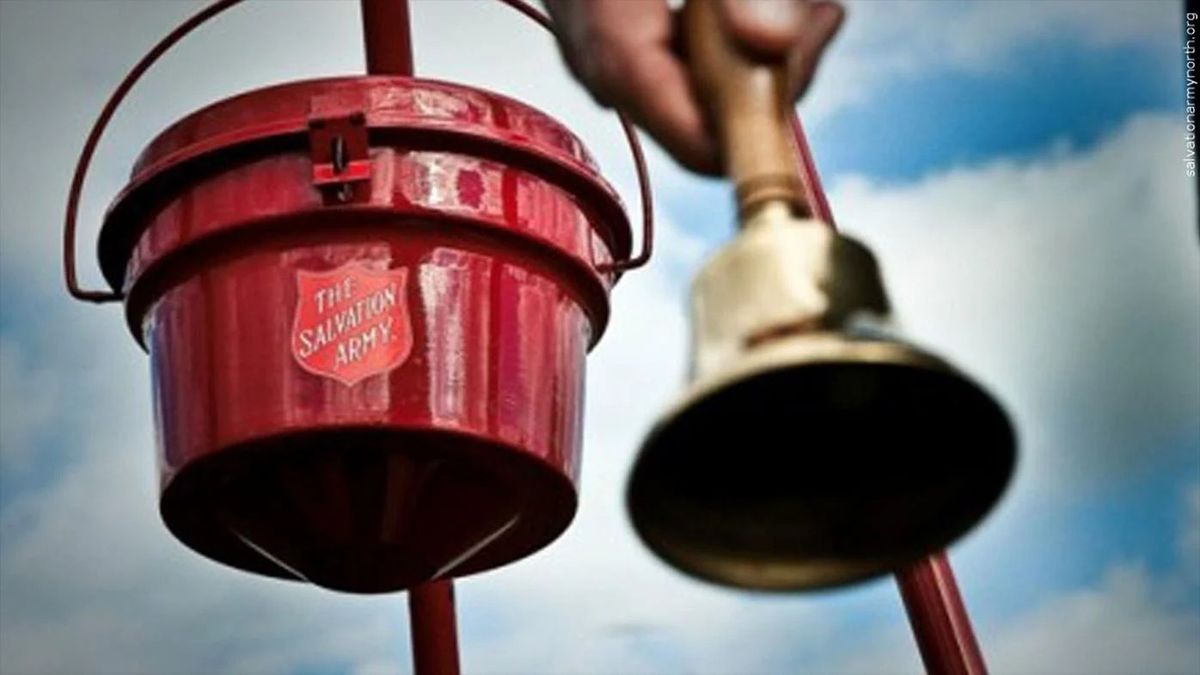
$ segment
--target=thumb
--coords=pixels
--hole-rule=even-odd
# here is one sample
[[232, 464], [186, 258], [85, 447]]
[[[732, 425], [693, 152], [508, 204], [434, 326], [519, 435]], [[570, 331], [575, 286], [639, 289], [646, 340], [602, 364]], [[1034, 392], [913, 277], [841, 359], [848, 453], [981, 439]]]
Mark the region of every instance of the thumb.
[[737, 44], [744, 50], [765, 60], [777, 60], [785, 58], [794, 46], [802, 39], [810, 10], [807, 0], [721, 0], [720, 5], [726, 29]]

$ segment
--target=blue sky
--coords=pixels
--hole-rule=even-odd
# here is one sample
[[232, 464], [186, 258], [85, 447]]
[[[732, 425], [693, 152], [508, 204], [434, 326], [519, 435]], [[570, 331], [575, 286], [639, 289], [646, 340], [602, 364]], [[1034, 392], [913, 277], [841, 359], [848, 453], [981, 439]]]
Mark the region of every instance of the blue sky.
[[[1017, 478], [1001, 507], [950, 553], [994, 673], [1196, 672], [1200, 666], [1200, 447], [1200, 279], [1193, 185], [1183, 177], [1182, 8], [1172, 2], [939, 3], [851, 4], [848, 23], [801, 108], [840, 225], [879, 254], [904, 329], [990, 386], [1013, 412], [1023, 447]], [[198, 560], [169, 538], [155, 515], [148, 369], [116, 311], [71, 305], [58, 287], [56, 227], [72, 161], [92, 116], [127, 65], [186, 12], [186, 4], [2, 2], [0, 16], [0, 668], [4, 672], [192, 672], [363, 673], [407, 670], [405, 605], [400, 598], [361, 599], [250, 577]], [[686, 334], [683, 300], [690, 273], [730, 232], [730, 198], [723, 184], [689, 177], [651, 148], [651, 167], [662, 214], [658, 257], [650, 269], [628, 277], [614, 295], [614, 323], [590, 359], [582, 509], [571, 530], [548, 550], [512, 567], [459, 583], [463, 660], [469, 672], [861, 672], [916, 672], [920, 668], [893, 585], [887, 579], [846, 591], [795, 597], [747, 596], [693, 582], [663, 567], [638, 545], [621, 512], [621, 489], [636, 442], [682, 382]], [[140, 145], [167, 122], [211, 100], [268, 82], [361, 69], [353, 6], [307, 3], [250, 3], [200, 35], [147, 80], [115, 124], [86, 197], [84, 221], [95, 223]], [[615, 123], [566, 78], [550, 45], [503, 11], [484, 3], [415, 3], [422, 71], [514, 94], [568, 121], [590, 146], [631, 206], [637, 201]]]
[[[1057, 141], [1085, 150], [1114, 132], [1129, 115], [1147, 111], [1178, 112], [1184, 95], [1178, 84], [1182, 77], [1182, 64], [1176, 51], [1162, 48], [1164, 43], [1108, 46], [1082, 50], [1070, 43], [1048, 37], [1035, 40], [1015, 54], [1006, 70], [982, 74], [930, 72], [884, 82], [878, 92], [878, 104], [846, 110], [820, 127], [815, 149], [827, 174], [862, 173], [881, 180], [906, 181], [956, 166], [977, 164], [997, 156], [1032, 158]], [[877, 132], [905, 140], [901, 143], [880, 143]]]

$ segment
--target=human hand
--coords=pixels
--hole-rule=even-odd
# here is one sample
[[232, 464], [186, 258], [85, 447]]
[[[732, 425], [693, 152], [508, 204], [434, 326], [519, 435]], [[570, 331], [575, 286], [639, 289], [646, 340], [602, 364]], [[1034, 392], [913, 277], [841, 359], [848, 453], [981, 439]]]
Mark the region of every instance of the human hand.
[[[664, 0], [545, 0], [556, 23], [560, 47], [568, 66], [600, 104], [622, 110], [656, 139], [681, 165], [697, 173], [720, 174], [720, 153], [690, 80], [677, 18]], [[845, 13], [840, 5], [829, 0], [719, 0], [720, 13], [725, 29], [741, 49], [759, 59], [786, 64], [790, 94], [794, 100], [802, 95], [811, 80], [824, 50], [839, 28]]]

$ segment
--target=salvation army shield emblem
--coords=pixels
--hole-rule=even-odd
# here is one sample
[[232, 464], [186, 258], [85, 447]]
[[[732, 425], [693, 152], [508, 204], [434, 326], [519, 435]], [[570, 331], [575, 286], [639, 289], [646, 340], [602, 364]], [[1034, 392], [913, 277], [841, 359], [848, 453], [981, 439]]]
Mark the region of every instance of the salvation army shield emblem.
[[392, 370], [404, 362], [412, 351], [413, 337], [406, 297], [407, 269], [373, 269], [362, 263], [352, 262], [326, 272], [297, 271], [297, 300], [292, 335], [292, 352], [297, 363], [306, 371], [352, 386], [365, 378]]

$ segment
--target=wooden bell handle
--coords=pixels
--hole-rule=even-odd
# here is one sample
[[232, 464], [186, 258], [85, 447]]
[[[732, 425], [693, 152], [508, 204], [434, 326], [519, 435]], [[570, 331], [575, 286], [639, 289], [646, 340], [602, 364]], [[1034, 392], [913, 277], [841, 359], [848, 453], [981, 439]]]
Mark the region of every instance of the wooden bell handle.
[[687, 0], [683, 14], [691, 78], [717, 128], [726, 173], [734, 184], [740, 213], [743, 218], [770, 202], [784, 202], [799, 216], [809, 215], [790, 128], [792, 110], [786, 87], [786, 72], [784, 63], [757, 62], [743, 53], [723, 29], [716, 0]]

